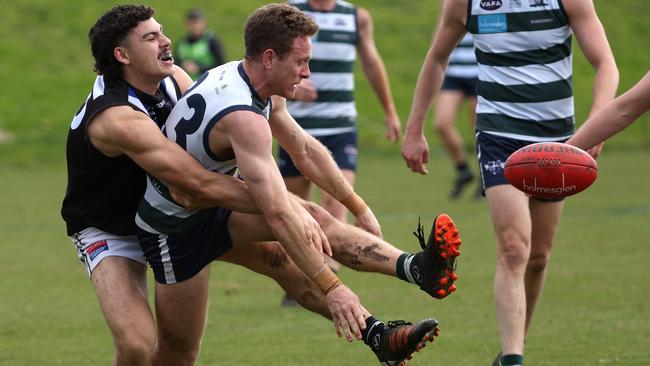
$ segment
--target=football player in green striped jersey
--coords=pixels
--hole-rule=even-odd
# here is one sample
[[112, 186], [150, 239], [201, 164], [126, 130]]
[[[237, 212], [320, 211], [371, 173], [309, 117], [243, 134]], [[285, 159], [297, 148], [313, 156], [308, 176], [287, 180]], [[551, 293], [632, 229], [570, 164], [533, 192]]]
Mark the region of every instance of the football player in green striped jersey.
[[494, 365], [523, 365], [524, 342], [535, 308], [543, 287], [554, 239], [559, 226], [563, 201], [544, 201], [528, 197], [507, 183], [503, 174], [503, 165], [508, 156], [518, 148], [532, 143], [546, 141], [565, 141], [573, 135], [574, 121], [572, 62], [572, 41], [574, 34], [587, 60], [595, 70], [591, 115], [602, 108], [614, 98], [618, 82], [618, 70], [601, 23], [591, 0], [445, 0], [437, 32], [420, 71], [402, 147], [402, 155], [410, 169], [421, 174], [427, 174], [428, 148], [423, 132], [424, 122], [434, 97], [438, 93], [451, 51], [466, 32], [473, 33], [479, 70], [477, 114], [477, 154], [481, 168], [481, 176], [497, 240], [494, 296], [501, 348], [499, 355], [494, 361]]

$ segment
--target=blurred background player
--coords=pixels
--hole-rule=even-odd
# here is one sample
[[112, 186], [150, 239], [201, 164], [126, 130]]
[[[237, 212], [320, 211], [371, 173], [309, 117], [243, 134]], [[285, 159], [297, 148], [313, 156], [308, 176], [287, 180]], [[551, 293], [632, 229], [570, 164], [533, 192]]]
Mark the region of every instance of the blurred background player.
[[[302, 81], [296, 90], [294, 101], [288, 101], [289, 112], [306, 131], [324, 144], [331, 152], [337, 164], [350, 184], [354, 185], [358, 154], [357, 113], [354, 97], [354, 80], [353, 69], [358, 53], [363, 71], [380, 102], [385, 114], [386, 138], [391, 141], [398, 141], [401, 133], [401, 124], [395, 108], [385, 67], [374, 42], [372, 19], [368, 11], [344, 1], [330, 0], [292, 0], [287, 3], [295, 6], [315, 19], [321, 30], [312, 38], [313, 49], [310, 64], [311, 77]], [[305, 199], [309, 197], [311, 183], [297, 169], [286, 152], [280, 148], [278, 162], [288, 190]], [[321, 190], [320, 203], [331, 215], [342, 221], [346, 221], [347, 210], [343, 205]], [[339, 267], [336, 262], [329, 260], [329, 264], [335, 271]]]
[[[476, 120], [476, 90], [478, 78], [478, 68], [471, 34], [467, 33], [456, 48], [452, 51], [442, 87], [436, 101], [434, 116], [434, 126], [456, 169], [456, 176], [449, 196], [452, 200], [459, 198], [465, 188], [474, 178], [469, 166], [463, 139], [455, 125], [459, 110], [466, 100], [468, 107], [468, 113], [472, 128], [472, 136], [475, 132]], [[482, 188], [480, 184], [475, 194], [476, 198], [481, 197]]]
[[206, 71], [224, 63], [225, 59], [223, 50], [219, 40], [212, 30], [207, 29], [207, 22], [202, 12], [198, 9], [190, 9], [186, 15], [186, 22], [187, 34], [177, 42], [174, 51], [174, 56], [176, 64], [180, 66], [194, 79], [195, 79]]

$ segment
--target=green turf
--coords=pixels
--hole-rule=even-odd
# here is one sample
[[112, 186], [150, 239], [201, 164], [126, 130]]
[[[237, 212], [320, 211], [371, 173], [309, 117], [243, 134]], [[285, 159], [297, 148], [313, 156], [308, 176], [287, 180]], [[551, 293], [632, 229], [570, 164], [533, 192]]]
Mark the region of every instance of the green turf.
[[[92, 61], [86, 32], [100, 14], [115, 4], [111, 1], [5, 0], [3, 4], [3, 19], [0, 23], [0, 79], [8, 92], [0, 94], [0, 129], [10, 132], [14, 137], [10, 143], [0, 143], [0, 162], [9, 162], [15, 165], [38, 165], [41, 161], [51, 162], [61, 158], [67, 129], [74, 113], [88, 93], [93, 78]], [[416, 78], [429, 44], [439, 10], [439, 1], [415, 1], [361, 0], [357, 3], [369, 9], [374, 17], [376, 43], [387, 67], [398, 112], [404, 123], [409, 111]], [[650, 14], [650, 2], [635, 0], [614, 1], [596, 0], [595, 4], [609, 37], [621, 74], [620, 91], [626, 90], [647, 72], [650, 59], [646, 14]], [[243, 56], [242, 28], [247, 15], [264, 1], [251, 0], [214, 2], [206, 0], [187, 2], [154, 0], [147, 2], [157, 10], [156, 17], [173, 41], [184, 34], [183, 15], [189, 6], [203, 7], [213, 29], [223, 38], [227, 59], [239, 59]], [[361, 138], [364, 143], [386, 148], [382, 110], [362, 74], [358, 72], [357, 77]], [[575, 51], [574, 83], [577, 121], [583, 122], [591, 102], [593, 71], [580, 52]], [[650, 146], [650, 117], [646, 117], [630, 128], [612, 142], [619, 148]], [[458, 123], [461, 131], [468, 140], [471, 135], [468, 123]]]
[[[650, 171], [644, 168], [649, 152], [607, 151], [600, 160], [600, 177], [590, 189], [568, 200], [544, 292], [527, 345], [528, 365], [647, 365], [650, 309], [650, 280], [648, 243], [650, 215]], [[0, 191], [2, 195], [0, 234], [3, 250], [0, 261], [0, 365], [83, 365], [108, 364], [112, 351], [111, 338], [101, 316], [92, 289], [64, 231], [58, 211], [65, 184], [65, 171], [60, 163], [34, 169], [0, 167]], [[379, 217], [386, 238], [404, 250], [417, 250], [417, 242], [411, 233], [419, 216], [429, 226], [433, 215], [444, 210], [457, 220], [464, 242], [458, 268], [458, 292], [444, 301], [432, 300], [416, 288], [388, 277], [343, 270], [340, 277], [358, 292], [367, 307], [382, 319], [417, 319], [434, 315], [441, 323], [441, 337], [413, 360], [412, 365], [486, 365], [499, 348], [490, 289], [494, 266], [494, 241], [484, 201], [472, 201], [468, 196], [453, 204], [444, 197], [452, 178], [445, 157], [435, 148], [430, 167], [441, 167], [440, 175], [416, 176], [407, 173], [397, 153], [368, 149], [361, 156], [359, 188]], [[362, 344], [349, 344], [337, 338], [330, 323], [301, 309], [280, 309], [281, 290], [270, 281], [228, 264], [213, 265], [209, 320], [199, 364], [284, 365], [349, 365], [374, 364], [373, 356]]]

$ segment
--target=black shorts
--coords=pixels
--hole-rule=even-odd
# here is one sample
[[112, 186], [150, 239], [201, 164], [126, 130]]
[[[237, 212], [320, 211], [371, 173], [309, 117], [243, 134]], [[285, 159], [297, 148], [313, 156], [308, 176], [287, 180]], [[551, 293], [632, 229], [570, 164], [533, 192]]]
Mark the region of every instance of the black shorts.
[[463, 92], [464, 95], [469, 96], [477, 96], [477, 86], [478, 78], [465, 78], [449, 76], [445, 76], [441, 89], [444, 90], [457, 90]]
[[[339, 134], [314, 137], [318, 140], [331, 152], [333, 158], [340, 169], [355, 171], [357, 167], [358, 151], [357, 147], [358, 143], [358, 135], [356, 131]], [[295, 166], [287, 152], [279, 147], [278, 158], [278, 163], [281, 174], [285, 177], [299, 176], [302, 175]]]
[[191, 278], [197, 274], [208, 264], [227, 252], [232, 248], [232, 242], [228, 232], [227, 222], [232, 211], [220, 208], [212, 208], [196, 214], [201, 215], [194, 224], [175, 234], [156, 234], [140, 229], [138, 233], [138, 239], [146, 258], [153, 270], [155, 279], [158, 283], [169, 284], [181, 282]]
[[[504, 175], [504, 166], [508, 157], [517, 150], [522, 147], [535, 143], [535, 141], [527, 141], [504, 137], [479, 131], [476, 135], [476, 150], [480, 169], [483, 191], [490, 187], [509, 183]], [[551, 199], [535, 198], [541, 201], [546, 201], [551, 202], [563, 200], [565, 198], [549, 198]]]

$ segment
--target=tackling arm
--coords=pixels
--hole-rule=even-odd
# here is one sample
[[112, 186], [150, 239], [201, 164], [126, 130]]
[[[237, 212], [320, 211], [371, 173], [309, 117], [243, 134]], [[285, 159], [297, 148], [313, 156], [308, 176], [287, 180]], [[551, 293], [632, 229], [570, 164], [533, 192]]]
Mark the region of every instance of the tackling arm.
[[167, 183], [177, 186], [181, 189], [188, 192], [200, 200], [209, 201], [222, 207], [238, 211], [253, 213], [260, 212], [248, 192], [246, 185], [234, 177], [207, 171], [178, 145], [165, 138], [156, 124], [146, 115], [127, 106], [110, 107], [94, 118], [88, 129], [88, 134], [93, 144], [101, 151], [109, 156], [116, 156], [126, 154], [148, 173]]

